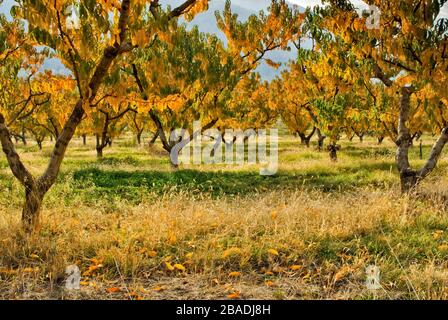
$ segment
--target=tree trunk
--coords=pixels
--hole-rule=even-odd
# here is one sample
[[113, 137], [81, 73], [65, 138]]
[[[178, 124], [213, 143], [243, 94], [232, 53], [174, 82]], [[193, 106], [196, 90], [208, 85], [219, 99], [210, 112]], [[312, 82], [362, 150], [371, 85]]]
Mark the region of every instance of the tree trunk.
[[301, 141], [301, 144], [306, 146], [309, 147], [309, 142], [310, 142], [307, 138], [305, 134], [300, 132], [297, 132], [297, 134], [299, 137]]
[[319, 152], [323, 150], [324, 145], [324, 141], [326, 138], [326, 136], [321, 133], [320, 129], [315, 130], [317, 131], [318, 139], [318, 150]]
[[381, 145], [383, 142], [385, 137], [381, 136], [377, 138], [378, 145]]
[[358, 137], [360, 142], [363, 143], [364, 141], [364, 139], [365, 133], [361, 132], [362, 133], [359, 133], [355, 131], [355, 135]]
[[171, 152], [172, 147], [170, 144], [169, 140], [168, 140], [164, 130], [163, 125], [159, 118], [157, 114], [154, 110], [150, 110], [149, 113], [150, 116], [156, 126], [158, 135], [162, 143], [164, 149], [169, 153]]
[[414, 92], [412, 88], [405, 87], [401, 89], [400, 109], [399, 122], [399, 135], [396, 143], [398, 147], [396, 159], [397, 166], [400, 173], [401, 188], [403, 193], [408, 193], [414, 190], [423, 179], [424, 179], [435, 169], [444, 147], [448, 142], [448, 127], [443, 129], [440, 136], [432, 148], [430, 155], [425, 165], [419, 170], [413, 170], [410, 165], [408, 153], [412, 143], [412, 138], [409, 128], [406, 126], [410, 116], [410, 99], [413, 92]]
[[86, 146], [87, 144], [87, 138], [86, 134], [83, 134], [82, 136], [83, 146]]
[[410, 116], [410, 101], [412, 92], [409, 88], [405, 87], [401, 89], [399, 123], [398, 127], [399, 135], [396, 143], [398, 147], [396, 158], [397, 167], [400, 173], [401, 188], [403, 193], [408, 193], [418, 185], [417, 173], [411, 169], [408, 155], [410, 147], [412, 146], [412, 137], [409, 129], [407, 126], [407, 122]]
[[97, 158], [99, 159], [103, 158], [103, 151], [105, 147], [107, 144], [104, 140], [103, 141], [97, 133], [96, 138], [96, 146]]
[[27, 141], [26, 136], [24, 131], [22, 131], [22, 134], [21, 139], [24, 146], [28, 145], [27, 144]]
[[98, 159], [102, 159], [103, 157], [103, 148], [101, 147], [97, 147], [96, 149], [97, 153], [97, 157]]
[[40, 226], [40, 217], [41, 207], [44, 195], [38, 191], [36, 187], [30, 188], [26, 187], [25, 190], [25, 203], [22, 212], [22, 221], [23, 227], [26, 233], [31, 233], [39, 230]]
[[315, 126], [312, 131], [309, 135], [305, 135], [307, 134], [301, 132], [297, 132], [297, 134], [300, 138], [301, 140], [301, 144], [306, 146], [308, 148], [310, 147], [310, 143], [311, 139], [314, 135], [317, 129]]
[[139, 144], [140, 146], [142, 141], [141, 137], [142, 139], [142, 134], [143, 132], [141, 131], [139, 132], [138, 132], [136, 136], [138, 146]]
[[149, 142], [149, 144], [150, 146], [154, 144], [159, 136], [159, 131], [156, 131], [153, 136]]
[[[10, 133], [6, 125], [4, 116], [0, 113], [0, 141], [4, 152], [13, 175], [25, 186], [25, 191], [26, 197], [22, 215], [22, 219], [24, 230], [30, 233], [38, 228], [39, 224], [39, 214], [44, 196], [56, 181], [69, 143], [73, 136], [84, 115], [83, 100], [79, 99], [73, 109], [67, 121], [58, 136], [47, 167], [44, 173], [36, 180], [33, 176], [27, 169], [18, 155], [12, 142]], [[123, 0], [121, 5], [120, 16], [118, 23], [120, 31], [119, 37], [120, 42], [106, 48], [88, 84], [89, 88], [89, 103], [93, 102], [104, 79], [111, 65], [116, 58], [127, 50], [128, 44], [126, 40], [126, 31], [129, 18], [130, 4], [130, 0]]]
[[422, 140], [420, 140], [419, 148], [419, 152], [420, 160], [423, 160], [423, 147]]
[[329, 144], [327, 149], [329, 152], [330, 157], [331, 161], [336, 162], [338, 161], [337, 153], [340, 149], [340, 146], [338, 145], [334, 142], [333, 142]]
[[304, 142], [305, 145], [308, 149], [310, 146], [310, 138], [305, 137], [303, 142], [302, 143]]
[[42, 150], [42, 141], [38, 140], [37, 143], [39, 150]]
[[418, 173], [415, 171], [411, 170], [408, 170], [400, 172], [400, 176], [401, 190], [403, 194], [409, 193], [410, 192], [416, 188], [419, 182]]

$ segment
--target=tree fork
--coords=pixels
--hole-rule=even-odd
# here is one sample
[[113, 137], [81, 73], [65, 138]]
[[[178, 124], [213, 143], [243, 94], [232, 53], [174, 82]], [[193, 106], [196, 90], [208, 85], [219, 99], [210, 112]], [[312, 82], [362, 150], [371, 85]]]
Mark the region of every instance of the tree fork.
[[408, 193], [414, 190], [422, 180], [426, 178], [436, 167], [438, 161], [445, 146], [448, 142], [448, 127], [445, 127], [442, 131], [440, 136], [433, 146], [429, 157], [425, 165], [418, 171], [412, 169], [409, 162], [409, 150], [412, 144], [412, 136], [408, 127], [407, 126], [407, 122], [409, 118], [410, 110], [410, 100], [411, 96], [414, 91], [412, 88], [404, 87], [401, 91], [399, 125], [399, 135], [396, 143], [398, 147], [396, 159], [397, 166], [400, 173], [401, 188], [403, 193]]
[[[55, 182], [57, 177], [69, 143], [75, 132], [85, 113], [83, 106], [83, 98], [81, 97], [75, 105], [56, 142], [47, 168], [42, 176], [37, 181], [25, 167], [16, 151], [12, 142], [10, 133], [6, 125], [4, 116], [0, 113], [0, 139], [2, 147], [14, 176], [24, 185], [26, 197], [22, 215], [22, 222], [24, 230], [29, 234], [38, 229], [39, 219], [42, 201], [44, 196]], [[121, 54], [129, 50], [129, 46], [125, 39], [125, 34], [126, 28], [129, 18], [130, 0], [123, 0], [119, 22], [120, 32], [120, 44], [116, 44], [105, 49], [104, 53], [89, 83], [89, 87], [91, 91], [88, 98], [90, 103], [94, 100], [101, 84], [115, 58]]]

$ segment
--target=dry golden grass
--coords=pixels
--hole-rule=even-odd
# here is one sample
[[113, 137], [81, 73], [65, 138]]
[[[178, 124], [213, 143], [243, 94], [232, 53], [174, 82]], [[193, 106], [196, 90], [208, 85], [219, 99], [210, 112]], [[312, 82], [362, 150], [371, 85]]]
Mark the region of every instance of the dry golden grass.
[[[384, 265], [383, 273], [390, 268], [400, 266], [393, 253], [371, 253], [363, 238], [371, 233], [387, 243], [393, 234], [383, 228], [405, 229], [414, 227], [416, 210], [415, 205], [391, 192], [384, 193], [373, 190], [363, 190], [353, 194], [323, 196], [303, 191], [291, 193], [271, 192], [255, 198], [224, 200], [205, 199], [197, 201], [182, 195], [132, 207], [122, 205], [112, 214], [106, 214], [98, 209], [86, 207], [63, 207], [46, 210], [40, 236], [28, 240], [19, 235], [19, 212], [15, 210], [0, 210], [1, 258], [1, 294], [3, 298], [53, 298], [72, 297], [60, 287], [66, 265], [78, 264], [83, 272], [95, 269], [83, 277], [83, 287], [77, 295], [83, 298], [127, 298], [131, 292], [142, 298], [226, 298], [230, 291], [238, 291], [243, 298], [367, 298], [373, 295], [364, 286], [366, 265], [373, 264]], [[374, 293], [379, 297], [448, 298], [445, 286], [448, 280], [445, 267], [429, 261], [425, 264], [420, 261], [392, 272], [401, 274], [382, 291]], [[171, 265], [180, 264], [187, 270], [169, 270], [167, 263]], [[120, 287], [120, 292], [110, 294], [106, 292], [109, 287]], [[331, 244], [321, 245], [330, 241], [336, 244], [334, 255], [328, 251], [332, 250]], [[436, 210], [427, 218], [437, 219], [440, 213]], [[231, 271], [242, 273], [237, 277], [228, 277]], [[398, 251], [400, 246], [392, 240]], [[433, 283], [440, 283], [440, 290]]]

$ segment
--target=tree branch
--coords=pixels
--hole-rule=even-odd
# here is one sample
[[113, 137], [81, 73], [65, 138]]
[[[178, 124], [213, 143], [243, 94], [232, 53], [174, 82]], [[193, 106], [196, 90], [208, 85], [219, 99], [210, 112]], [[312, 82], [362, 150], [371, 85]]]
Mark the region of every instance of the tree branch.
[[11, 135], [8, 129], [5, 124], [5, 120], [4, 116], [0, 113], [0, 140], [2, 145], [3, 151], [5, 154], [10, 167], [13, 174], [25, 187], [29, 189], [33, 187], [35, 182], [34, 178], [31, 173], [27, 170], [16, 151], [13, 143], [11, 139]]

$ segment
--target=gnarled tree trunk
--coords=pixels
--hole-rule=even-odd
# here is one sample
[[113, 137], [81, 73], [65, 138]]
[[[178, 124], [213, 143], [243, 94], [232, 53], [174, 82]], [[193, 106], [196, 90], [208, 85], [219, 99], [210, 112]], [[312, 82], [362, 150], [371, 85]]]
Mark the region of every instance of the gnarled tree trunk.
[[21, 139], [24, 146], [25, 145], [26, 147], [27, 143], [26, 133], [24, 129], [22, 129]]
[[365, 133], [360, 133], [356, 134], [358, 137], [360, 142], [363, 143], [364, 141], [364, 139]]
[[318, 147], [317, 147], [319, 152], [323, 150], [324, 145], [324, 141], [326, 138], [326, 136], [321, 133], [320, 129], [315, 130], [317, 131], [318, 139]]
[[311, 139], [314, 135], [317, 129], [318, 128], [314, 127], [313, 128], [312, 132], [308, 135], [305, 134], [307, 133], [301, 132], [297, 132], [297, 134], [300, 138], [301, 140], [301, 144], [306, 146], [308, 148], [310, 147], [310, 143]]
[[152, 146], [156, 141], [159, 136], [159, 132], [157, 130], [156, 133], [153, 134], [153, 136], [149, 142], [149, 146]]
[[399, 135], [396, 143], [398, 147], [396, 158], [397, 165], [400, 175], [401, 187], [402, 193], [408, 193], [414, 190], [422, 180], [428, 176], [435, 168], [445, 145], [448, 143], [448, 127], [443, 129], [440, 136], [432, 148], [431, 153], [425, 165], [419, 170], [413, 170], [410, 165], [409, 158], [409, 150], [412, 145], [412, 140], [413, 138], [407, 125], [410, 115], [410, 100], [411, 96], [414, 91], [412, 87], [402, 87], [401, 92], [400, 107], [399, 124], [398, 129]]
[[25, 187], [25, 201], [24, 206], [22, 212], [22, 221], [24, 229], [27, 233], [29, 233], [35, 230], [38, 230], [40, 226], [40, 219], [41, 207], [44, 196], [44, 194], [38, 187], [34, 186], [32, 187]]
[[107, 136], [107, 132], [101, 136], [97, 134], [96, 137], [96, 146], [97, 158], [101, 159], [102, 157], [103, 159], [103, 151], [105, 147], [109, 144], [109, 139]]
[[353, 142], [353, 140], [355, 136], [355, 134], [351, 134], [353, 135], [347, 136], [347, 137], [350, 142]]
[[137, 132], [136, 136], [137, 144], [140, 145], [141, 145], [142, 141], [142, 135], [143, 131], [138, 131], [140, 132]]
[[[34, 178], [24, 165], [15, 149], [9, 130], [6, 125], [4, 116], [0, 113], [0, 141], [4, 152], [13, 175], [20, 181], [25, 188], [25, 203], [23, 208], [22, 219], [23, 227], [26, 232], [30, 233], [38, 229], [42, 201], [45, 195], [55, 182], [59, 173], [68, 145], [72, 138], [85, 113], [83, 106], [83, 100], [79, 98], [62, 130], [58, 136], [46, 170], [38, 179]], [[102, 56], [88, 85], [90, 89], [89, 103], [92, 103], [113, 61], [119, 55], [129, 49], [128, 43], [124, 41], [124, 36], [129, 16], [130, 0], [123, 0], [119, 22], [121, 44], [116, 44], [107, 48]]]
[[335, 143], [337, 142], [332, 142], [328, 145], [327, 149], [329, 153], [331, 161], [336, 162], [338, 161], [337, 153], [340, 149], [340, 146]]

